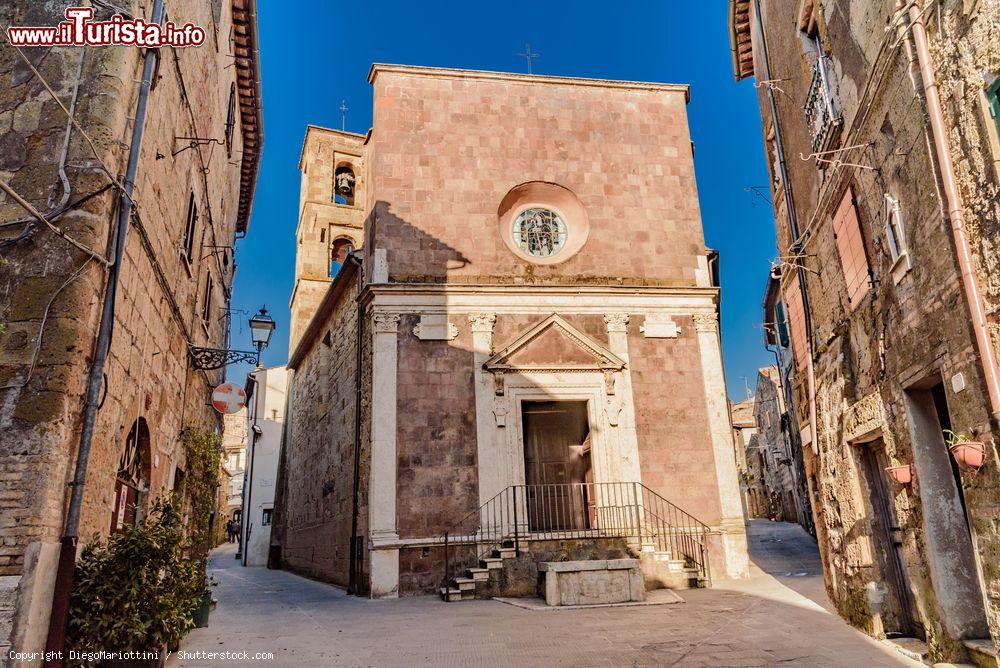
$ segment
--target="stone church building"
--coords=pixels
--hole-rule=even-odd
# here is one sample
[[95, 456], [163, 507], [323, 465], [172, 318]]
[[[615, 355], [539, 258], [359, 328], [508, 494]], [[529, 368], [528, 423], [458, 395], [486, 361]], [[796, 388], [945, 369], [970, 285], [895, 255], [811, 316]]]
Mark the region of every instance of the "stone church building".
[[688, 86], [375, 64], [368, 77], [374, 89], [374, 126], [365, 136], [310, 126], [305, 137], [292, 316], [289, 395], [273, 532], [285, 567], [379, 598], [437, 590], [454, 546], [507, 542], [516, 533], [525, 552], [540, 538], [593, 542], [616, 535], [638, 550], [667, 555], [705, 580], [744, 576], [749, 566], [720, 352], [717, 265], [703, 238], [686, 110]]

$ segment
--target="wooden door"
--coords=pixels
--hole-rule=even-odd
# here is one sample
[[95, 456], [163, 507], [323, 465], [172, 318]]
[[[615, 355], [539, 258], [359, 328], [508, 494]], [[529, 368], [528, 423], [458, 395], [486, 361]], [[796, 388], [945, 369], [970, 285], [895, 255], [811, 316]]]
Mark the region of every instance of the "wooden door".
[[558, 531], [587, 529], [591, 494], [587, 483], [590, 469], [590, 454], [586, 402], [523, 402], [522, 409], [526, 483], [526, 501], [530, 531]]
[[860, 446], [861, 459], [868, 485], [873, 514], [871, 518], [872, 536], [877, 561], [889, 593], [889, 599], [883, 613], [883, 623], [887, 634], [924, 637], [922, 626], [917, 620], [914, 601], [908, 582], [903, 555], [902, 531], [897, 518], [885, 470], [887, 462], [883, 443], [880, 439], [872, 443]]

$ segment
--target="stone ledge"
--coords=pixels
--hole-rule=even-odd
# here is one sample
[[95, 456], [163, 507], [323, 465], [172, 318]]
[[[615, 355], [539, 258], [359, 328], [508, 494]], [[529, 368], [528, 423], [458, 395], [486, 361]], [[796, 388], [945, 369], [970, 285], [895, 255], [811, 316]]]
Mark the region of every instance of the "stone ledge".
[[543, 562], [539, 564], [538, 568], [540, 572], [571, 572], [605, 570], [620, 570], [635, 569], [639, 568], [639, 561], [635, 559], [616, 559], [612, 560], [592, 560], [557, 562]]

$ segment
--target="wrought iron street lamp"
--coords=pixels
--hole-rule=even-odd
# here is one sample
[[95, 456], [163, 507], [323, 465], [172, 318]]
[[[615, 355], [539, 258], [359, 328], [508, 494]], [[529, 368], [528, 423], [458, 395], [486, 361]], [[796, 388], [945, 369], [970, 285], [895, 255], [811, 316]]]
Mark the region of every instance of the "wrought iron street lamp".
[[245, 351], [191, 346], [190, 351], [193, 368], [200, 370], [212, 370], [221, 368], [230, 364], [241, 362], [249, 362], [255, 365], [259, 364], [261, 352], [268, 344], [272, 334], [276, 327], [274, 320], [268, 314], [267, 309], [263, 307], [249, 321], [251, 336], [255, 351]]

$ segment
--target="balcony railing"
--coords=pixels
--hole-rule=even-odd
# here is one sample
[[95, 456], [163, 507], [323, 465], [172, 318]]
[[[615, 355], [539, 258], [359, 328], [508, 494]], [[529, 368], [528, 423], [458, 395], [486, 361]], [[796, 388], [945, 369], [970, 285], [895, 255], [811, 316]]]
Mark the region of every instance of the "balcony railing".
[[820, 55], [816, 60], [813, 66], [812, 78], [806, 104], [804, 109], [811, 136], [811, 144], [814, 152], [823, 151], [826, 147], [834, 129], [841, 124], [842, 119], [834, 102], [830, 82], [827, 57]]
[[611, 482], [607, 483], [584, 483], [517, 485], [508, 487], [452, 527], [444, 536], [445, 559], [444, 578], [446, 582], [501, 547], [512, 547], [518, 555], [534, 540], [621, 538], [636, 546], [670, 554], [671, 559], [681, 560], [695, 569], [699, 578], [707, 582], [710, 578], [707, 546], [708, 526], [638, 482]]

